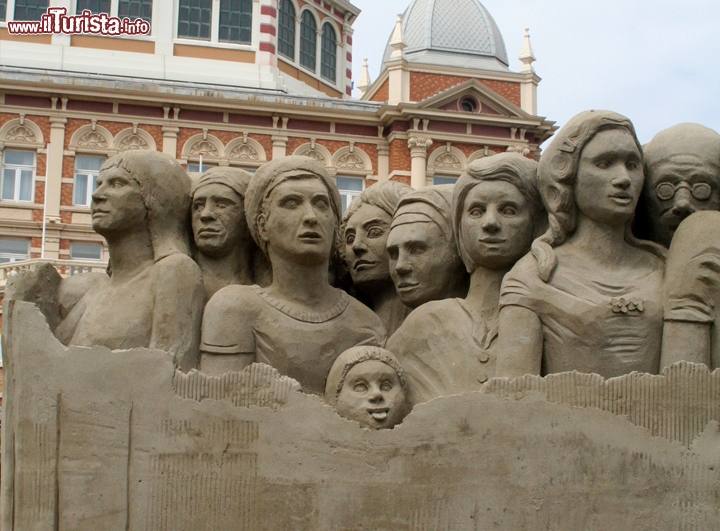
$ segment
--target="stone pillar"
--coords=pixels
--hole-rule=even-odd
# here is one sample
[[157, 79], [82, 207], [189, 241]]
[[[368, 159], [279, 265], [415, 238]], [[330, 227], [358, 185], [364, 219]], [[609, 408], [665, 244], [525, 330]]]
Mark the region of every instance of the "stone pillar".
[[174, 2], [169, 2], [157, 1], [153, 3], [153, 13], [151, 33], [155, 40], [155, 54], [160, 55], [172, 56], [174, 54], [173, 31], [176, 26], [172, 21], [178, 16], [174, 10]]
[[[258, 55], [257, 64], [273, 67], [277, 67], [277, 57], [276, 53], [277, 45], [278, 16], [277, 9], [278, 0], [254, 0], [253, 5], [253, 20], [259, 20], [258, 36], [259, 34]], [[258, 13], [259, 17], [255, 17], [256, 13]]]
[[342, 28], [343, 34], [341, 37], [344, 46], [339, 47], [343, 55], [342, 59], [343, 70], [337, 73], [340, 80], [339, 84], [345, 93], [343, 97], [346, 99], [352, 98], [352, 43], [353, 29], [346, 18]]
[[65, 127], [68, 119], [63, 118], [51, 117], [50, 149], [47, 155], [47, 162], [45, 192], [47, 195], [46, 205], [47, 209], [46, 215], [50, 218], [54, 218], [59, 221], [60, 217], [61, 190], [62, 180], [63, 157], [65, 134]]
[[179, 131], [178, 127], [165, 126], [162, 128], [163, 134], [163, 141], [162, 152], [171, 156], [174, 158], [178, 158], [177, 149], [177, 140]]
[[284, 136], [273, 136], [272, 139], [273, 148], [272, 151], [272, 160], [278, 158], [283, 157], [287, 155], [287, 147], [288, 137]]
[[434, 141], [428, 138], [420, 136], [413, 136], [408, 139], [408, 143], [411, 153], [411, 186], [416, 189], [420, 189], [426, 187], [427, 159], [427, 151]]
[[377, 167], [378, 182], [386, 182], [389, 178], [389, 169], [390, 165], [389, 154], [389, 145], [379, 145], [377, 149], [378, 155], [378, 169]]

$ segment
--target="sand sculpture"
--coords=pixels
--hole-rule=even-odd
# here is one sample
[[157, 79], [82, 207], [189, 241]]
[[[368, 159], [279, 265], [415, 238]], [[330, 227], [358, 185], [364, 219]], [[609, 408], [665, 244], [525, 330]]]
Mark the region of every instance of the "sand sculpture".
[[401, 198], [414, 190], [410, 186], [391, 181], [377, 184], [367, 189], [355, 200], [349, 206], [343, 217], [341, 232], [344, 243], [344, 257], [359, 299], [364, 302], [381, 318], [389, 336], [393, 333], [402, 323], [410, 311], [409, 307], [404, 305], [398, 296], [390, 274], [389, 256], [387, 249], [387, 241], [394, 213]]
[[607, 111], [588, 111], [575, 116], [557, 134], [542, 156], [538, 168], [539, 190], [549, 217], [549, 230], [532, 244], [532, 253], [522, 258], [504, 278], [500, 299], [498, 376], [520, 376], [524, 374], [546, 374], [576, 370], [613, 377], [637, 371], [655, 374], [659, 370], [662, 329], [662, 283], [664, 264], [662, 251], [648, 242], [638, 241], [631, 233], [630, 226], [643, 183], [642, 153], [631, 122], [623, 116]]
[[245, 212], [251, 235], [271, 263], [273, 280], [268, 289], [257, 286], [227, 286], [216, 293], [206, 306], [202, 325], [201, 370], [210, 374], [219, 374], [240, 369], [254, 362], [263, 362], [298, 380], [306, 391], [322, 395], [326, 375], [339, 354], [351, 347], [364, 344], [382, 346], [387, 338], [379, 318], [365, 306], [329, 283], [329, 262], [339, 243], [340, 197], [333, 181], [321, 163], [305, 157], [288, 157], [268, 163], [259, 169], [246, 191]]
[[214, 167], [204, 173], [192, 186], [192, 223], [194, 240], [197, 251], [196, 260], [202, 271], [207, 300], [221, 288], [232, 284], [249, 285], [257, 283], [264, 284], [262, 255], [250, 235], [245, 218], [244, 199], [252, 175], [244, 170], [228, 167]]
[[514, 153], [506, 153], [473, 161], [456, 183], [452, 205], [452, 227], [461, 257], [470, 277], [470, 287], [466, 298], [450, 298], [426, 303], [414, 310], [400, 328], [388, 341], [388, 349], [397, 355], [407, 374], [411, 405], [437, 397], [477, 390], [493, 375], [497, 355], [490, 350], [498, 332], [498, 301], [502, 279], [519, 258], [529, 251], [534, 235], [545, 229], [544, 213], [537, 188], [536, 162]]
[[638, 234], [669, 248], [674, 233], [680, 223], [693, 212], [705, 210], [720, 211], [720, 134], [699, 124], [683, 123], [671, 127], [658, 133], [644, 148], [646, 181], [638, 211]]
[[[190, 196], [190, 179], [177, 161], [162, 153], [130, 151], [110, 158], [102, 166], [92, 201], [91, 215], [93, 229], [107, 239], [110, 275], [82, 275], [57, 282], [57, 294], [47, 296], [58, 300], [60, 304], [55, 310], [62, 320], [53, 331], [63, 344], [89, 347], [99, 345], [112, 349], [124, 349], [142, 347], [161, 349], [173, 353], [178, 366], [186, 370], [197, 366], [203, 293], [201, 271], [189, 256], [188, 220]], [[6, 298], [23, 299], [21, 291], [35, 283], [33, 271], [12, 279], [7, 285]]]
[[[195, 188], [199, 265], [190, 259], [190, 179], [175, 160], [155, 152], [127, 152], [106, 161], [93, 200], [93, 228], [107, 239], [111, 259], [108, 275], [81, 275], [63, 280], [49, 263], [11, 278], [3, 304], [4, 398], [0, 526], [7, 531], [83, 529], [134, 530], [377, 530], [658, 529], [716, 530], [720, 525], [716, 491], [720, 474], [720, 360], [715, 310], [720, 289], [720, 212], [694, 212], [678, 226], [666, 257], [662, 247], [633, 237], [630, 228], [643, 185], [643, 155], [630, 122], [614, 112], [592, 111], [575, 116], [558, 134], [537, 163], [518, 154], [496, 155], [471, 163], [453, 190], [437, 188], [408, 193], [396, 185], [379, 185], [351, 207], [342, 226], [339, 193], [324, 166], [303, 156], [277, 159], [261, 167], [245, 189], [226, 171], [209, 172]], [[357, 291], [382, 317], [330, 283], [330, 265], [342, 247], [349, 264], [366, 257], [369, 275], [352, 275]], [[231, 240], [248, 243], [247, 232], [272, 267], [272, 283], [260, 288], [248, 270], [245, 250], [224, 254]], [[387, 230], [388, 267], [398, 296], [389, 291], [383, 248], [348, 240], [349, 234], [370, 236], [371, 220]], [[397, 299], [414, 310], [387, 343], [384, 325], [398, 326]], [[218, 273], [205, 260], [223, 255], [232, 266]], [[688, 180], [674, 183], [676, 199], [696, 190]], [[224, 227], [206, 238], [198, 228], [216, 221]], [[201, 211], [225, 197], [227, 213]], [[387, 290], [374, 300], [370, 287]], [[213, 293], [203, 311], [205, 289]]]
[[454, 297], [465, 297], [468, 286], [468, 278], [459, 255], [452, 230], [451, 209], [453, 185], [440, 185], [427, 188], [408, 194], [401, 199], [395, 211], [387, 244], [387, 248], [390, 260], [390, 273], [399, 298], [404, 304], [413, 309], [430, 301]]

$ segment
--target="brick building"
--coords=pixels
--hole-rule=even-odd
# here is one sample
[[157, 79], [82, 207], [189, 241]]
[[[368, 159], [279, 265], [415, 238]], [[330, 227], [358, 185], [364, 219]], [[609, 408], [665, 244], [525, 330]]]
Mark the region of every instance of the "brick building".
[[[510, 69], [504, 41], [493, 19], [478, 0], [413, 0], [390, 36], [381, 74], [371, 83], [365, 67], [357, 85], [363, 96], [351, 99], [353, 23], [360, 11], [346, 0], [9, 0], [0, 3], [0, 152], [2, 163], [0, 196], [0, 282], [12, 270], [44, 255], [66, 274], [89, 269], [103, 270], [107, 254], [102, 238], [91, 230], [89, 205], [97, 172], [106, 158], [127, 149], [159, 150], [175, 157], [192, 173], [213, 165], [232, 165], [253, 171], [264, 162], [283, 155], [302, 154], [321, 160], [335, 177], [346, 203], [371, 184], [392, 178], [417, 186], [454, 181], [471, 160], [511, 149], [533, 157], [555, 128], [553, 123], [537, 115], [537, 87], [540, 80], [532, 68], [533, 56], [527, 34], [518, 72]], [[152, 28], [149, 35], [111, 37], [55, 34], [15, 36], [8, 33], [7, 21], [38, 19], [49, 4], [73, 14], [86, 10], [147, 19]]]

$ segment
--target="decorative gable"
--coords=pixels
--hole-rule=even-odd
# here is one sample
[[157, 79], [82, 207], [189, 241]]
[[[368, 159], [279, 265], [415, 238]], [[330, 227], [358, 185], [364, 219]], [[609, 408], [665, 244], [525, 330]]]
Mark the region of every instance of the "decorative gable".
[[517, 105], [491, 89], [479, 80], [471, 79], [424, 100], [418, 104], [420, 109], [434, 109], [465, 114], [500, 116], [516, 118], [526, 118], [530, 116]]

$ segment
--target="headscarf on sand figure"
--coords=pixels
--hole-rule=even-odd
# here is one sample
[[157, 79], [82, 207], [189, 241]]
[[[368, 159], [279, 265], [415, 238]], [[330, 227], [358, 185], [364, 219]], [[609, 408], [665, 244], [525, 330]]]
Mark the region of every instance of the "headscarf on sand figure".
[[253, 177], [247, 191], [245, 209], [249, 230], [261, 250], [269, 257], [273, 275], [272, 284], [266, 288], [255, 286], [227, 286], [216, 293], [207, 304], [203, 320], [201, 369], [211, 375], [238, 369], [256, 361], [269, 364], [284, 374], [297, 379], [307, 392], [322, 394], [326, 375], [336, 357], [346, 349], [363, 344], [383, 346], [386, 338], [381, 321], [371, 310], [329, 283], [328, 267], [331, 256], [337, 249], [341, 207], [339, 192], [324, 166], [310, 158], [293, 156], [277, 159], [262, 166]]
[[451, 204], [454, 185], [438, 185], [418, 190], [402, 197], [394, 214], [387, 246], [390, 262], [390, 273], [400, 300], [407, 306], [413, 309], [429, 301], [455, 297], [465, 297], [469, 279], [459, 255], [452, 230], [451, 213]]
[[267, 265], [249, 232], [244, 210], [244, 200], [252, 174], [238, 168], [224, 167], [214, 167], [207, 171], [192, 185], [192, 220], [193, 234], [197, 251], [196, 260], [202, 271], [207, 300], [221, 288], [231, 284], [263, 284], [262, 266]]
[[576, 370], [613, 378], [634, 371], [658, 373], [662, 324], [661, 296], [664, 262], [660, 246], [637, 240], [629, 230], [643, 184], [642, 153], [631, 122], [625, 117], [611, 111], [586, 111], [572, 118], [557, 134], [541, 157], [538, 168], [538, 185], [549, 219], [549, 231], [533, 242], [532, 253], [522, 258], [504, 278], [501, 290], [497, 376], [517, 376], [525, 374], [546, 374]]

